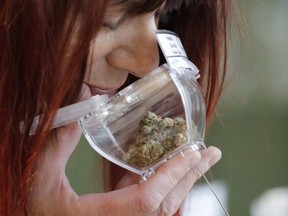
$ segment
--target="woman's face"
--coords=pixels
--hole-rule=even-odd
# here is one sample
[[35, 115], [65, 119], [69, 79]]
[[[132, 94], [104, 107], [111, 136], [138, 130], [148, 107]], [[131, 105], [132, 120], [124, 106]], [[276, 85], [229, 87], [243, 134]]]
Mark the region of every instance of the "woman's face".
[[155, 37], [155, 32], [157, 28], [157, 21], [155, 18], [155, 12], [137, 16], [127, 16], [124, 10], [119, 6], [108, 6], [100, 31], [97, 36], [92, 42], [88, 59], [88, 64], [84, 81], [90, 88], [92, 95], [103, 94], [113, 95], [125, 82], [129, 73], [130, 73], [138, 77], [141, 77], [159, 65], [159, 57], [157, 43]]

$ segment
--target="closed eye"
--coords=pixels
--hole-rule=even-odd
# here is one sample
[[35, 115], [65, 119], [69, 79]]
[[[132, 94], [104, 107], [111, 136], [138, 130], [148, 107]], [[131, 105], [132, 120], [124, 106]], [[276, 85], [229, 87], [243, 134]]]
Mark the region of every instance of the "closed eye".
[[108, 29], [113, 31], [117, 30], [120, 25], [127, 19], [128, 15], [129, 14], [125, 13], [119, 18], [119, 20], [115, 22], [111, 21], [112, 22], [108, 21], [104, 21], [102, 24], [102, 26], [108, 28]]
[[110, 22], [112, 23], [108, 22], [104, 22], [103, 21], [102, 26], [109, 29], [113, 31], [117, 30], [118, 26], [118, 22], [114, 23]]

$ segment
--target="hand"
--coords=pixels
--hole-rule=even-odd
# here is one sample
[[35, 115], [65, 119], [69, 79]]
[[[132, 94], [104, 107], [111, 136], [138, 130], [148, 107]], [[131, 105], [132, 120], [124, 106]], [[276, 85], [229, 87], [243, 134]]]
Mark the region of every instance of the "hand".
[[[162, 210], [156, 214], [147, 214], [150, 215], [172, 215], [176, 216], [181, 215], [179, 209], [182, 203], [182, 202], [191, 190], [194, 183], [202, 176], [197, 167], [193, 167], [182, 179], [178, 181], [178, 182], [165, 199], [161, 205], [167, 210]], [[220, 160], [221, 154], [220, 150], [212, 146], [205, 150], [200, 152], [201, 156], [201, 159], [198, 164], [199, 168], [205, 173], [210, 167]], [[122, 188], [128, 187], [130, 185], [137, 184], [140, 180], [139, 175], [129, 172], [128, 172], [117, 185], [117, 189]], [[171, 170], [172, 165], [166, 168]], [[158, 173], [160, 169], [166, 169], [162, 167], [156, 172]], [[180, 162], [177, 166], [182, 166]], [[183, 159], [185, 160], [187, 156]], [[169, 161], [166, 163], [170, 163]], [[175, 213], [175, 209], [177, 210]], [[168, 164], [163, 164], [166, 165]]]
[[31, 186], [31, 190], [29, 194], [27, 207], [29, 212], [33, 215], [77, 216], [79, 215], [84, 216], [121, 216], [168, 215], [173, 215], [177, 210], [197, 179], [201, 177], [200, 172], [194, 167], [197, 163], [205, 173], [206, 171], [220, 159], [221, 153], [217, 148], [211, 147], [201, 153], [191, 151], [191, 150], [184, 152], [185, 157], [179, 155], [163, 164], [157, 171], [155, 175], [151, 176], [148, 180], [139, 182], [138, 176], [128, 174], [119, 182], [119, 189], [111, 192], [98, 194], [90, 194], [78, 196], [71, 187], [65, 173], [65, 167], [70, 156], [76, 147], [81, 135], [78, 124], [74, 123], [57, 129], [56, 137], [52, 137], [48, 140], [49, 146], [44, 150], [39, 158], [36, 168], [36, 173]]

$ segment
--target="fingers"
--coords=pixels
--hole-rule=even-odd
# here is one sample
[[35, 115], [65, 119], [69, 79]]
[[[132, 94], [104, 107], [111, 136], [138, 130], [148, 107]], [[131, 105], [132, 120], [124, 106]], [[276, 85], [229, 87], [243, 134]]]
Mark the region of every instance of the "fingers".
[[186, 174], [190, 169], [198, 163], [201, 157], [199, 152], [195, 152], [190, 149], [184, 152], [185, 158], [179, 155], [163, 164], [163, 166], [158, 169], [156, 174], [152, 176], [148, 180], [141, 183], [137, 185], [133, 185], [123, 189], [105, 194], [110, 197], [109, 200], [110, 204], [112, 201], [113, 205], [109, 207], [111, 215], [114, 215], [117, 209], [124, 209], [128, 211], [118, 215], [154, 215], [153, 213], [158, 211], [161, 204], [167, 195], [177, 184]]
[[[196, 163], [205, 172], [221, 158], [221, 151], [214, 147], [209, 147], [208, 149], [201, 152], [201, 153], [190, 150], [184, 152], [185, 157], [179, 155], [169, 160], [158, 169], [155, 175], [151, 176], [148, 180], [119, 190], [103, 194], [80, 196], [79, 201], [82, 213], [82, 209], [88, 216], [100, 208], [108, 210], [102, 215], [123, 215], [127, 216], [132, 215], [147, 215], [151, 216], [156, 215], [173, 215], [179, 208], [182, 202], [191, 189], [194, 183], [201, 177], [201, 173], [195, 167]], [[123, 179], [131, 184], [135, 182], [135, 175], [128, 175]]]
[[[222, 155], [222, 152], [217, 148], [213, 146], [211, 146], [205, 150], [201, 152], [202, 158], [201, 162], [198, 165], [198, 166], [204, 174], [206, 172], [221, 159]], [[201, 174], [200, 172], [200, 176], [201, 178]], [[196, 168], [195, 169], [196, 171]]]
[[63, 171], [61, 172], [65, 172], [65, 168], [68, 161], [71, 155], [75, 149], [80, 140], [82, 133], [78, 123], [72, 123], [70, 124], [62, 127], [56, 130], [55, 137], [51, 137], [51, 142], [48, 144], [50, 145], [47, 149], [45, 153], [45, 157], [47, 162], [52, 166], [53, 166], [54, 171], [56, 169]]
[[127, 187], [131, 185], [139, 183], [141, 179], [141, 177], [137, 174], [131, 172], [127, 172], [123, 178], [118, 183], [116, 187], [116, 189], [119, 189]]
[[[189, 171], [193, 167], [200, 161], [201, 157], [200, 153], [191, 149], [184, 152], [185, 158], [179, 155], [163, 164], [163, 166], [158, 169], [156, 175], [152, 176], [149, 180], [142, 183], [140, 189], [142, 194], [144, 194], [144, 198], [140, 197], [140, 200], [142, 204], [140, 207], [144, 213], [146, 211], [149, 209], [153, 209], [156, 210], [166, 197], [179, 182]], [[150, 199], [146, 199], [146, 197], [151, 197]]]
[[[200, 178], [202, 174], [201, 173], [198, 169], [197, 167], [193, 167], [179, 182], [171, 191], [166, 197], [162, 204], [161, 208], [160, 208], [162, 212], [161, 213], [160, 215], [167, 215], [169, 212], [174, 214], [177, 210], [181, 204], [192, 188], [195, 182]], [[221, 159], [221, 151], [217, 148], [213, 147], [209, 147], [209, 148], [203, 151], [201, 151], [201, 160], [197, 165], [202, 168], [200, 168], [203, 173], [204, 173], [212, 166], [218, 161]]]

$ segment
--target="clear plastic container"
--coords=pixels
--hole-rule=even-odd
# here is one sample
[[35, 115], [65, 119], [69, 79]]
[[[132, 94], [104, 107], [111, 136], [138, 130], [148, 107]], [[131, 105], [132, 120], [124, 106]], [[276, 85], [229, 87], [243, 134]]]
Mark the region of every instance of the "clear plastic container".
[[[145, 76], [119, 92], [107, 100], [101, 107], [80, 118], [79, 123], [86, 138], [91, 146], [101, 155], [112, 162], [147, 179], [162, 164], [172, 157], [189, 148], [196, 150], [205, 149], [204, 138], [206, 117], [205, 112], [205, 104], [199, 87], [195, 78], [188, 69], [178, 70], [171, 70], [166, 64], [159, 67]], [[144, 158], [137, 158], [137, 156]]]

